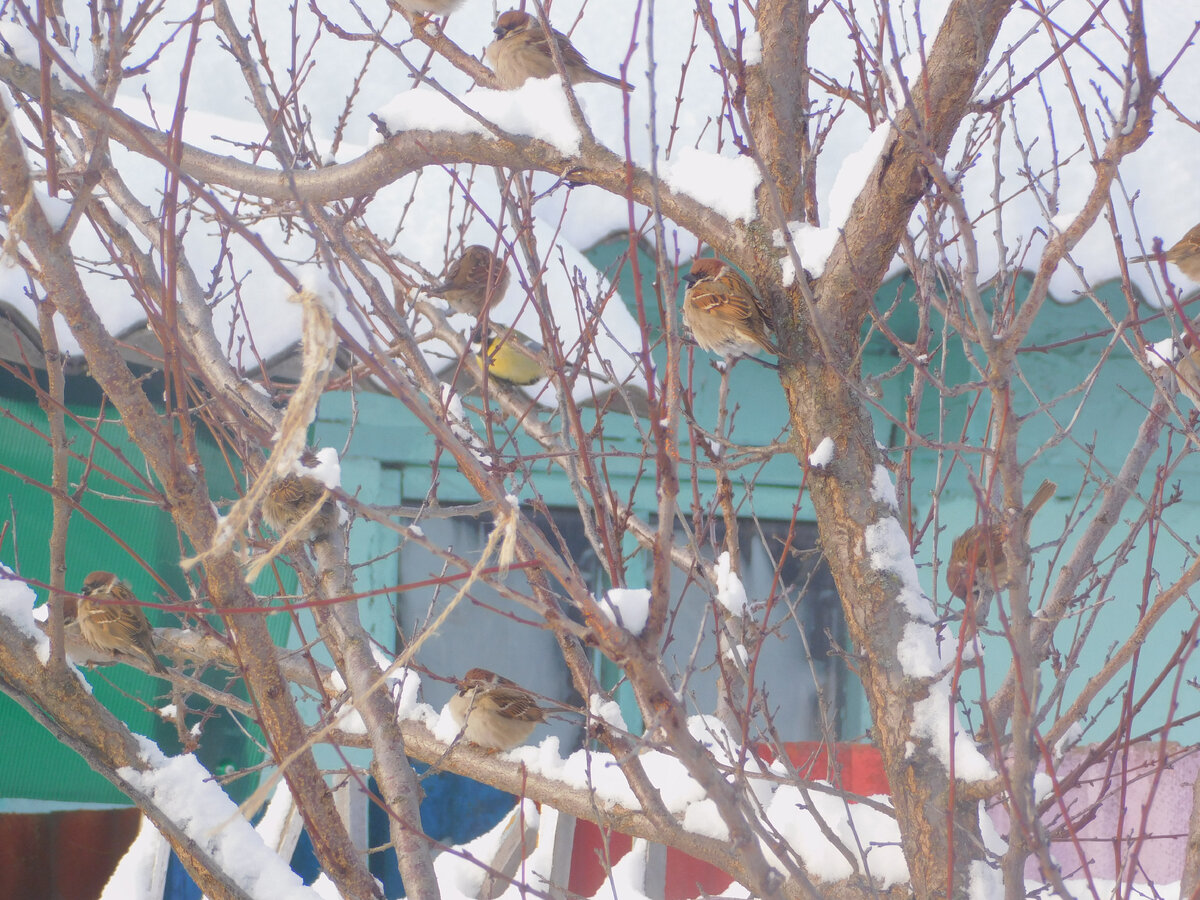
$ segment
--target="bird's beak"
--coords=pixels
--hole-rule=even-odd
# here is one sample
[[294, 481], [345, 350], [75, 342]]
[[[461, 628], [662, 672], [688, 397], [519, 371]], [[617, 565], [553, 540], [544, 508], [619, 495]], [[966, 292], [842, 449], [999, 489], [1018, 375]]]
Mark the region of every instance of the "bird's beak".
[[500, 27], [493, 28], [493, 33], [499, 38], [503, 37], [507, 34], [506, 30]]

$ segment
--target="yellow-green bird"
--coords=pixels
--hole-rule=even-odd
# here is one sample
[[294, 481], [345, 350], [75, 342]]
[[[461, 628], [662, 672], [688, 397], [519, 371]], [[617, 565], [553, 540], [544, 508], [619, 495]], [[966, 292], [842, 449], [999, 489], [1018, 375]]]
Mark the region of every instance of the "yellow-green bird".
[[514, 329], [503, 327], [498, 331], [489, 329], [485, 340], [478, 330], [472, 342], [480, 344], [479, 356], [481, 365], [486, 368], [488, 377], [519, 386], [527, 386], [549, 376], [539, 357], [544, 353], [543, 347]]

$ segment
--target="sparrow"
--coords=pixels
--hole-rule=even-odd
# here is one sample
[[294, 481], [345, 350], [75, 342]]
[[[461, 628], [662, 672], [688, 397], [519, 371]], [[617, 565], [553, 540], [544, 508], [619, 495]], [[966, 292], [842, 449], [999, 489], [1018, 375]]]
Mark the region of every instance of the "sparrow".
[[132, 591], [112, 573], [95, 570], [86, 577], [74, 609], [69, 601], [65, 606], [64, 617], [67, 622], [77, 620], [81, 636], [93, 648], [111, 653], [130, 655], [139, 651], [159, 674], [167, 674], [168, 670], [158, 659], [155, 653], [152, 628]]
[[[288, 472], [272, 484], [262, 502], [263, 517], [273, 530], [282, 537], [301, 521], [326, 493], [325, 485], [315, 477]], [[314, 541], [329, 535], [339, 525], [339, 510], [333, 496], [326, 496], [320, 508], [309, 520], [304, 530], [292, 537], [297, 540]], [[306, 452], [301, 458], [302, 465], [315, 461], [315, 457]]]
[[[978, 593], [985, 587], [1002, 589], [1008, 586], [1010, 578], [1004, 547], [1006, 532], [1003, 522], [973, 525], [955, 539], [946, 571], [947, 585], [954, 596], [965, 600], [970, 592]], [[1053, 481], [1044, 480], [1020, 515], [1018, 527], [1022, 528], [1023, 539], [1027, 541], [1033, 516], [1053, 495], [1057, 487]]]
[[[485, 57], [493, 69], [502, 88], [509, 91], [518, 88], [529, 79], [542, 79], [558, 74], [546, 34], [538, 20], [524, 11], [511, 10], [500, 15], [494, 30], [496, 37], [486, 48]], [[598, 82], [621, 88], [625, 87], [620, 79], [601, 73], [589, 67], [584, 57], [560, 31], [549, 29], [558, 46], [566, 74], [571, 84]]]
[[[1192, 228], [1173, 246], [1162, 254], [1165, 260], [1176, 265], [1185, 276], [1195, 282], [1200, 282], [1200, 223]], [[1157, 254], [1148, 254], [1127, 259], [1129, 263], [1152, 262], [1157, 259]]]
[[688, 286], [683, 301], [682, 317], [700, 347], [706, 351], [728, 358], [741, 354], [749, 355], [760, 349], [777, 356], [779, 351], [770, 341], [768, 333], [773, 327], [770, 315], [747, 282], [733, 267], [716, 258], [695, 259], [685, 280]]
[[418, 14], [445, 16], [461, 6], [463, 0], [395, 0], [400, 7], [411, 12]]
[[447, 268], [443, 281], [428, 288], [428, 293], [445, 299], [456, 312], [463, 313], [476, 318], [480, 317], [485, 307], [504, 296], [510, 281], [510, 273], [507, 265], [485, 245], [469, 245]]
[[1178, 342], [1181, 346], [1180, 357], [1174, 364], [1177, 387], [1200, 410], [1200, 350], [1195, 347], [1195, 338], [1200, 335], [1195, 329], [1200, 328], [1200, 323], [1192, 323], [1192, 329], [1179, 338]]
[[531, 696], [514, 682], [483, 668], [471, 668], [458, 683], [458, 692], [447, 702], [447, 710], [467, 740], [479, 746], [493, 750], [508, 751], [524, 743], [538, 724], [544, 721], [543, 711], [533, 700]]
[[530, 385], [549, 376], [538, 356], [544, 352], [542, 346], [513, 328], [501, 327], [499, 331], [489, 329], [485, 340], [478, 329], [471, 340], [480, 345], [479, 357], [481, 366], [487, 369], [488, 377], [519, 386]]

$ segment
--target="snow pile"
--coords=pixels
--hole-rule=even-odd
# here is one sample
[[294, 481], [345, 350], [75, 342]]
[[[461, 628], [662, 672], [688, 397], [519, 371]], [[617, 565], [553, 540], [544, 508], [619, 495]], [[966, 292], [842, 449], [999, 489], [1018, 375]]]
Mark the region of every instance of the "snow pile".
[[628, 731], [628, 727], [625, 721], [619, 704], [598, 694], [594, 694], [589, 699], [588, 707], [590, 715], [611, 727], [623, 731]]
[[483, 466], [488, 467], [492, 465], [493, 459], [472, 429], [460, 396], [452, 385], [443, 383], [441, 387], [442, 399], [446, 418], [452, 432], [470, 451]]
[[755, 192], [761, 180], [761, 172], [751, 157], [727, 157], [684, 146], [672, 159], [664, 159], [659, 162], [659, 175], [673, 191], [689, 196], [712, 209], [731, 221], [741, 220], [752, 221], [756, 213]]
[[[549, 143], [566, 156], [579, 153], [582, 137], [570, 113], [560, 75], [545, 79], [530, 79], [517, 91], [496, 91], [476, 88], [466, 102], [471, 110], [508, 133], [527, 136]], [[418, 87], [400, 94], [379, 110], [380, 119], [394, 132], [415, 130], [487, 135], [493, 134], [480, 119], [470, 114], [442, 93], [430, 88]], [[581, 85], [575, 89], [580, 93], [605, 88], [595, 85]]]
[[[899, 600], [912, 620], [907, 622], [896, 653], [905, 673], [911, 677], [930, 680], [928, 696], [914, 707], [913, 737], [928, 740], [935, 756], [958, 778], [966, 780], [986, 780], [995, 776], [995, 772], [960, 725], [951, 700], [950, 684], [952, 661], [946, 654], [950, 652], [949, 644], [944, 652], [930, 623], [934, 621], [932, 606], [921, 589], [917, 570], [906, 535], [899, 521], [893, 516], [887, 516], [868, 526], [865, 533], [866, 553], [872, 567], [900, 580]], [[895, 509], [895, 494], [885, 469], [877, 467], [872, 489], [873, 498]]]
[[0, 617], [6, 618], [12, 627], [35, 642], [38, 659], [45, 665], [50, 659], [50, 650], [49, 637], [36, 625], [34, 608], [37, 598], [35, 592], [24, 582], [17, 580], [15, 573], [0, 562]]
[[1173, 337], [1168, 337], [1145, 347], [1148, 363], [1152, 369], [1158, 369], [1165, 368], [1179, 360], [1180, 354], [1177, 340]]
[[486, 874], [483, 866], [503, 865], [504, 859], [497, 859], [497, 854], [506, 843], [506, 836], [536, 828], [536, 838], [519, 846], [534, 848], [517, 868], [515, 880], [499, 895], [498, 900], [523, 900], [530, 895], [525, 885], [544, 892], [550, 885], [559, 814], [549, 806], [543, 805], [540, 810], [532, 801], [524, 800], [491, 831], [462, 846], [451, 848], [435, 857], [434, 867], [441, 900], [472, 900], [478, 896]]
[[[844, 156], [827, 199], [830, 209], [828, 224], [822, 227], [800, 222], [789, 222], [787, 236], [791, 239], [804, 268], [813, 279], [824, 274], [826, 264], [847, 222], [854, 202], [866, 183], [882, 149], [889, 132], [889, 126], [881, 126], [873, 131], [859, 149]], [[793, 261], [788, 257], [781, 262], [783, 283], [788, 286], [794, 281], [796, 273]], [[776, 246], [786, 246], [786, 240], [782, 230], [777, 229], [773, 235]]]
[[714, 569], [714, 579], [716, 586], [716, 594], [718, 602], [733, 616], [742, 616], [747, 612], [748, 601], [745, 589], [737, 573], [732, 567], [729, 552], [724, 550], [719, 556]]
[[339, 454], [336, 448], [327, 447], [316, 450], [314, 454], [316, 465], [309, 467], [304, 465], [299, 457], [294, 461], [290, 471], [299, 476], [308, 476], [318, 481], [328, 489], [333, 490], [341, 487], [341, 471]]
[[932, 605], [922, 591], [916, 566], [907, 537], [899, 521], [892, 515], [874, 522], [865, 529], [866, 553], [874, 569], [892, 574], [901, 581], [899, 600], [905, 607], [909, 615], [921, 621], [933, 621]]
[[101, 893], [100, 900], [162, 900], [168, 861], [171, 852], [169, 844], [148, 819], [143, 816], [137, 836], [117, 865]]
[[190, 755], [168, 758], [148, 739], [137, 737], [142, 748], [141, 757], [149, 767], [144, 771], [122, 766], [116, 774], [138, 792], [144, 794], [193, 841], [213, 858], [222, 871], [250, 896], [264, 900], [313, 900], [317, 897], [273, 850], [269, 848], [233, 802], [215, 782], [195, 757]]
[[280, 779], [261, 819], [254, 828], [267, 846], [286, 851], [294, 848], [295, 839], [298, 835], [301, 821], [295, 806], [289, 787], [284, 779]]
[[641, 634], [645, 627], [648, 617], [651, 593], [648, 589], [634, 589], [612, 588], [598, 602], [600, 609], [609, 620], [635, 635]]
[[834, 460], [835, 444], [831, 437], [825, 436], [818, 444], [817, 448], [809, 455], [808, 460], [810, 466], [814, 468], [825, 468]]
[[[869, 873], [882, 888], [907, 881], [909, 874], [899, 843], [900, 837], [895, 818], [863, 804], [850, 805], [842, 798], [818, 789], [802, 790], [794, 785], [783, 785], [775, 792], [765, 815], [774, 829], [817, 879], [830, 883], [849, 877], [854, 870], [839, 848], [828, 840], [818, 823], [818, 817], [859, 860], [860, 869]], [[784, 865], [764, 842], [762, 848], [768, 860], [781, 871], [786, 871]], [[890, 798], [880, 795], [871, 799], [890, 805]]]
[[[371, 647], [382, 672], [385, 672], [384, 678], [392, 700], [396, 707], [398, 719], [406, 719], [415, 717], [419, 706], [418, 699], [420, 687], [420, 678], [417, 672], [402, 666], [388, 670], [394, 662], [383, 657], [376, 648]], [[365, 723], [360, 714], [353, 706], [351, 697], [346, 693], [342, 706], [334, 712], [334, 727], [349, 734], [367, 734], [367, 729]], [[337, 682], [344, 685], [344, 682], [338, 674]]]
[[886, 467], [877, 464], [874, 470], [871, 492], [872, 501], [885, 504], [893, 511], [899, 511], [899, 505], [894, 484]]
[[609, 876], [594, 896], [594, 900], [650, 900], [646, 893], [646, 864], [649, 847], [648, 842], [640, 838], [633, 841], [631, 849], [612, 866]]
[[522, 800], [514, 811], [503, 819], [488, 832], [462, 846], [438, 855], [433, 862], [439, 888], [443, 889], [443, 898], [448, 895], [444, 892], [449, 889], [449, 896], [478, 897], [486, 874], [485, 869], [470, 862], [476, 859], [488, 865], [495, 859], [505, 836], [511, 829], [527, 824], [535, 828], [539, 823], [539, 812], [536, 804], [528, 800]]
[[975, 744], [970, 735], [962, 729], [951, 696], [948, 675], [932, 685], [928, 697], [914, 705], [912, 732], [915, 737], [922, 737], [929, 740], [933, 753], [955, 778], [964, 781], [986, 781], [997, 777], [997, 773]]

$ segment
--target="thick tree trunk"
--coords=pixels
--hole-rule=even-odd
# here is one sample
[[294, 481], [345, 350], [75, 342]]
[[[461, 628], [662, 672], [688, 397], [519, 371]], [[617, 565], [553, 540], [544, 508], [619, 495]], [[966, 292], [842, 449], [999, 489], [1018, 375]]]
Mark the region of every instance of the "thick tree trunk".
[[[928, 686], [906, 675], [896, 652], [911, 618], [898, 600], [900, 579], [874, 568], [866, 551], [868, 529], [897, 513], [872, 495], [880, 458], [873, 427], [860, 396], [854, 391], [860, 328], [916, 205], [926, 190], [925, 161], [944, 154], [974, 95], [975, 85], [1013, 0], [960, 0], [952, 4], [929, 54], [921, 80], [911, 85], [912, 103], [899, 111], [882, 153], [852, 209], [843, 234], [815, 288], [815, 307], [803, 299], [797, 286], [773, 300], [780, 325], [781, 377], [789, 402], [799, 462], [825, 437], [832, 437], [837, 449], [834, 464], [809, 482], [827, 560], [840, 593], [874, 723], [874, 731], [891, 787], [916, 898], [948, 897], [966, 891], [969, 863], [980, 856], [978, 813], [974, 802], [956, 801], [950, 774], [927, 740], [913, 740], [914, 705], [927, 697]], [[765, 167], [776, 178], [775, 193], [785, 219], [799, 218], [803, 194], [800, 166], [779, 166], [780, 125], [798, 122], [801, 74], [780, 85], [776, 71], [765, 65], [749, 82], [748, 99], [760, 151], [774, 154]], [[803, 0], [763, 1], [758, 10], [764, 61], [793, 53], [803, 13]], [[779, 283], [777, 263], [766, 242], [735, 261], [749, 271], [760, 288]], [[800, 322], [800, 329], [787, 328], [788, 321]]]

